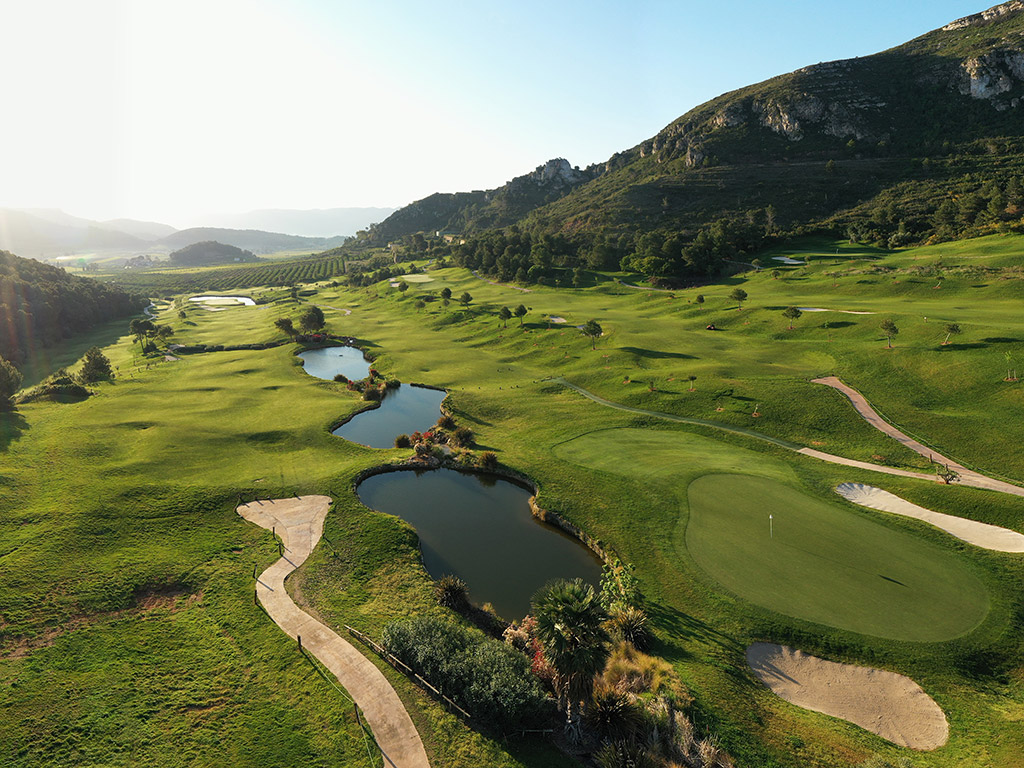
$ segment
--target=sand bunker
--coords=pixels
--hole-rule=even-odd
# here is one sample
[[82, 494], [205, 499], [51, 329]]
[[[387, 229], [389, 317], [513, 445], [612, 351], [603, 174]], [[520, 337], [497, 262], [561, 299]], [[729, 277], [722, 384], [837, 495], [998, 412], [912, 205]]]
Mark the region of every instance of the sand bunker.
[[564, 324], [567, 322], [565, 318], [555, 316], [551, 316], [547, 319], [551, 322], [557, 324]]
[[799, 310], [803, 312], [833, 312], [856, 315], [872, 315], [877, 313], [868, 311], [860, 311], [840, 310], [812, 307], [798, 307]]
[[882, 489], [859, 483], [844, 483], [835, 488], [836, 492], [851, 502], [874, 509], [921, 520], [942, 530], [957, 538], [979, 547], [1001, 552], [1024, 553], [1024, 535], [1008, 529], [933, 511], [916, 505]]
[[754, 674], [777, 695], [794, 705], [846, 720], [898, 745], [919, 750], [933, 750], [946, 743], [949, 734], [948, 723], [942, 709], [910, 678], [892, 672], [823, 660], [789, 647], [766, 643], [755, 643], [747, 648], [746, 659]]
[[409, 283], [426, 283], [433, 282], [434, 278], [428, 276], [423, 274], [410, 274], [401, 276], [401, 279]]
[[805, 262], [798, 260], [792, 258], [787, 256], [773, 256], [772, 259], [780, 262], [785, 265], [803, 265]]

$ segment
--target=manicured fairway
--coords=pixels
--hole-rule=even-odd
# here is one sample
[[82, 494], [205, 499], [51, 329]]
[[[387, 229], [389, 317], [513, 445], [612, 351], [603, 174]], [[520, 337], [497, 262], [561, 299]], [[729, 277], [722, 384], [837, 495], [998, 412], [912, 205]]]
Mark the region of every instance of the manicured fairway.
[[768, 456], [713, 439], [690, 433], [675, 431], [661, 431], [633, 428], [614, 428], [591, 432], [555, 446], [554, 451], [558, 457], [579, 465], [631, 477], [653, 480], [666, 479], [672, 480], [694, 472], [739, 472], [749, 474], [768, 474], [773, 477], [792, 478], [792, 470], [783, 462]]
[[[690, 518], [686, 539], [689, 551], [703, 570], [732, 592], [756, 604], [798, 618], [866, 634], [911, 641], [940, 641], [962, 635], [977, 625], [987, 613], [989, 602], [985, 587], [957, 556], [907, 534], [889, 529], [769, 479], [730, 474], [704, 475], [689, 485]], [[769, 514], [774, 515], [774, 537], [770, 537]]]

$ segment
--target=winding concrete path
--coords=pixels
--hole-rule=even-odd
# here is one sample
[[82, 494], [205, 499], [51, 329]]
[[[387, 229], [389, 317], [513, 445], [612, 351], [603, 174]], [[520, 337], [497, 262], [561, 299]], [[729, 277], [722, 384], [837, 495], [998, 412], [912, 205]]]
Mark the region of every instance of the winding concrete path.
[[959, 484], [987, 490], [991, 490], [1024, 497], [1024, 488], [1010, 483], [991, 478], [972, 470], [913, 439], [884, 420], [872, 407], [861, 393], [845, 384], [836, 377], [822, 377], [811, 382], [825, 385], [836, 389], [848, 398], [857, 412], [870, 424], [880, 431], [899, 442], [911, 450], [938, 463], [943, 464], [960, 474]]
[[256, 587], [257, 596], [271, 618], [292, 638], [301, 637], [302, 648], [311, 653], [332, 672], [363, 712], [384, 757], [385, 765], [391, 768], [430, 768], [422, 743], [409, 715], [394, 689], [378, 668], [342, 637], [298, 608], [284, 588], [285, 579], [306, 560], [321, 537], [325, 518], [332, 500], [325, 496], [304, 496], [287, 499], [254, 502], [237, 507], [237, 512], [245, 519], [268, 530], [273, 530], [283, 543], [284, 555], [259, 576]]

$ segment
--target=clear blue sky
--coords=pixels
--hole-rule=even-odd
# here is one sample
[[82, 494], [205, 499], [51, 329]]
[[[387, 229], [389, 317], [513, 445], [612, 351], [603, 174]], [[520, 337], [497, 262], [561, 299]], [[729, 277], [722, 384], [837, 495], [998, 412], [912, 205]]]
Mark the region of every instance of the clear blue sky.
[[2, 0], [8, 42], [0, 52], [0, 65], [9, 74], [0, 139], [10, 151], [0, 192], [0, 206], [60, 207], [79, 216], [153, 218], [183, 227], [205, 214], [273, 207], [400, 206], [433, 192], [493, 187], [558, 155], [580, 166], [603, 160], [648, 138], [685, 111], [726, 91], [816, 62], [875, 53], [986, 7], [961, 0], [840, 2], [668, 1], [602, 2], [413, 2], [409, 0], [180, 0], [172, 4], [126, 0], [37, 0], [31, 3]]

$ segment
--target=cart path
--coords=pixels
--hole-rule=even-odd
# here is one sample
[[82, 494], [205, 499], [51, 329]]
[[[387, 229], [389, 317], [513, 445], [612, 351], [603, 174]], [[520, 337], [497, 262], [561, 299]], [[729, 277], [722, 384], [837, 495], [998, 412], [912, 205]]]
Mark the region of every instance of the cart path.
[[[604, 406], [633, 414], [638, 414], [676, 422], [680, 424], [692, 424], [742, 435], [774, 444], [799, 454], [823, 461], [889, 475], [939, 482], [939, 476], [922, 472], [917, 472], [858, 461], [804, 447], [796, 443], [749, 429], [706, 419], [696, 419], [626, 406], [621, 403], [605, 399], [560, 377], [554, 377], [549, 380], [568, 388]], [[996, 480], [963, 467], [955, 462], [949, 462], [949, 467], [960, 467], [956, 471], [961, 473], [961, 478], [956, 483], [987, 490], [997, 490], [1001, 493], [1024, 497], [1024, 487]], [[922, 445], [923, 456], [931, 456], [940, 462], [946, 459]], [[882, 423], [911, 442], [910, 438], [892, 427], [871, 411], [874, 416]], [[859, 393], [851, 389], [858, 397]]]
[[946, 465], [960, 474], [959, 484], [982, 489], [991, 490], [1024, 497], [1024, 488], [1013, 484], [992, 478], [970, 469], [911, 438], [895, 427], [884, 420], [872, 407], [863, 395], [836, 377], [824, 377], [811, 381], [836, 389], [848, 398], [857, 412], [870, 424], [880, 431], [899, 442], [911, 450], [938, 463]]
[[301, 637], [302, 648], [311, 653], [331, 671], [363, 712], [384, 757], [385, 765], [391, 768], [430, 768], [423, 745], [408, 713], [393, 687], [378, 668], [342, 637], [298, 608], [284, 588], [285, 579], [306, 560], [321, 537], [325, 518], [332, 500], [325, 496], [304, 496], [286, 499], [254, 502], [239, 506], [236, 511], [245, 519], [275, 533], [281, 540], [285, 554], [261, 574], [256, 583], [257, 596], [271, 618], [292, 638]]

